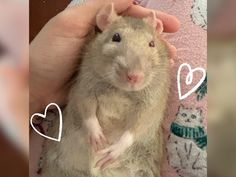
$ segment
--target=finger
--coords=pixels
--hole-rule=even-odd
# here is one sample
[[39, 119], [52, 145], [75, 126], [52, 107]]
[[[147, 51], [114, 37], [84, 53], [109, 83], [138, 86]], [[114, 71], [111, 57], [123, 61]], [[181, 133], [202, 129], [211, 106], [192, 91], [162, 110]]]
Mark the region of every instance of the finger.
[[171, 45], [166, 39], [162, 38], [162, 40], [166, 46], [168, 51], [169, 59], [174, 59], [176, 55], [176, 51], [177, 51], [175, 46]]
[[105, 154], [110, 153], [111, 149], [111, 147], [108, 147], [108, 148], [98, 151], [97, 153], [101, 155]]
[[104, 135], [100, 135], [100, 138], [103, 144], [108, 144], [108, 142]]
[[133, 0], [108, 0], [109, 2], [113, 2], [115, 6], [114, 6], [117, 12], [118, 13], [119, 13], [123, 12], [131, 6], [133, 5]]
[[105, 147], [106, 142], [105, 141], [102, 137], [103, 136], [99, 136], [101, 144], [101, 145], [100, 149], [104, 149]]
[[94, 138], [91, 138], [91, 144], [95, 152], [97, 152], [97, 146], [96, 142]]
[[107, 155], [96, 163], [95, 166], [96, 167], [100, 167], [105, 163], [108, 161], [110, 161], [112, 158], [110, 154]]
[[95, 152], [99, 151], [100, 144], [99, 141], [97, 141], [96, 139], [94, 140], [96, 145], [95, 146]]
[[[163, 12], [158, 11], [154, 11], [156, 12], [156, 17], [163, 21], [164, 31], [166, 32], [170, 32], [170, 33], [178, 31], [180, 26], [180, 22], [179, 21], [176, 17]], [[149, 15], [150, 11], [152, 11], [152, 9], [148, 9], [138, 5], [132, 5], [122, 14], [127, 15], [140, 18], [147, 17], [145, 16]]]
[[110, 159], [103, 163], [101, 167], [99, 168], [103, 170], [105, 169], [111, 164], [112, 164], [114, 160], [111, 158]]
[[170, 44], [169, 43], [170, 47], [170, 50], [169, 48], [170, 52], [170, 59], [175, 59], [177, 51], [176, 47]]
[[97, 148], [98, 152], [99, 150], [104, 148], [104, 145], [102, 144], [104, 144], [100, 137], [100, 135], [97, 140]]

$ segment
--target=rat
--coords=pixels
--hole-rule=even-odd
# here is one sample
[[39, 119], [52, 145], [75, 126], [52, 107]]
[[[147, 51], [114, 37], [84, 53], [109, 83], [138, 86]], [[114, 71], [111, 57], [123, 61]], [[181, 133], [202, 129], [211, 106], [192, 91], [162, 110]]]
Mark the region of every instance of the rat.
[[[163, 29], [163, 25], [161, 21], [157, 19], [154, 12], [150, 13], [146, 18], [141, 19], [125, 16], [118, 16], [112, 3], [105, 6], [97, 13], [96, 20], [97, 26], [102, 32], [93, 37], [84, 48], [82, 56], [82, 61], [79, 67], [79, 73], [71, 90], [68, 104], [63, 114], [63, 129], [62, 138], [60, 143], [48, 141], [44, 150], [44, 164], [42, 172], [42, 177], [65, 177], [69, 176], [88, 177], [160, 177], [160, 169], [162, 154], [162, 138], [161, 127], [167, 102], [168, 95], [170, 84], [170, 67], [168, 47], [161, 37]], [[53, 128], [50, 133], [57, 135], [57, 128]]]

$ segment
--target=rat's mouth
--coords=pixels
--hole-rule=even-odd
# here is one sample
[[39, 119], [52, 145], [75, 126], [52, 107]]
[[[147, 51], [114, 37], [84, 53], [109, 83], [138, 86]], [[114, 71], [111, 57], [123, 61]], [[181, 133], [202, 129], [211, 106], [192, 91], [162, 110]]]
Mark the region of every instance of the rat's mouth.
[[145, 78], [144, 74], [139, 72], [138, 74], [136, 73], [131, 73], [126, 74], [121, 72], [122, 73], [117, 73], [115, 76], [114, 74], [112, 79], [112, 77], [110, 78], [113, 85], [122, 90], [127, 91], [139, 91], [144, 89], [147, 85], [146, 76]]
[[121, 88], [122, 89], [126, 91], [138, 91], [142, 90], [146, 87], [146, 83], [144, 81], [137, 83], [133, 84], [135, 83], [131, 83], [126, 81], [120, 84], [122, 85]]

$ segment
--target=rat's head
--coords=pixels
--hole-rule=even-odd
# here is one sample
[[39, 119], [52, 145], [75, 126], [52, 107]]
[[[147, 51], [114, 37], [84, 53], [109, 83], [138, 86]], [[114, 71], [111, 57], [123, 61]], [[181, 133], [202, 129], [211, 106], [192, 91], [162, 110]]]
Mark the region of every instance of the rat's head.
[[187, 127], [192, 127], [203, 126], [203, 121], [202, 110], [199, 108], [192, 108], [184, 107], [184, 105], [180, 105], [179, 108], [176, 118], [175, 122], [180, 125]]
[[104, 79], [114, 86], [127, 91], [136, 91], [141, 90], [149, 85], [154, 77], [162, 78], [162, 74], [166, 73], [166, 68], [168, 64], [165, 45], [158, 36], [163, 30], [162, 22], [156, 18], [154, 12], [145, 18], [143, 19], [138, 19], [130, 17], [122, 17], [117, 15], [113, 8], [113, 4], [110, 4], [99, 11], [96, 19], [97, 25], [102, 31], [95, 40], [95, 45], [93, 46], [99, 59], [94, 64], [96, 72]]

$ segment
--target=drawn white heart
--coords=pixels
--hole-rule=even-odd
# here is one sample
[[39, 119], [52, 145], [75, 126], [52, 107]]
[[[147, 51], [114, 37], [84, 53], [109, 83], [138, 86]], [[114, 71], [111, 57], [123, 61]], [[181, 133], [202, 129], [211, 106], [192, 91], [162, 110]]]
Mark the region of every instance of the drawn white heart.
[[[179, 98], [181, 100], [186, 98], [195, 91], [196, 91], [199, 86], [201, 85], [204, 80], [206, 76], [206, 72], [205, 69], [199, 67], [194, 69], [192, 69], [190, 65], [186, 63], [182, 63], [184, 64], [181, 64], [178, 70], [177, 79], [177, 83]], [[203, 73], [202, 77], [196, 85], [190, 90], [185, 94], [183, 96], [181, 92], [181, 88], [180, 77], [181, 71], [183, 67], [187, 67], [189, 71], [189, 72], [186, 77], [185, 84], [190, 85], [192, 83], [193, 79], [193, 73], [199, 71]]]
[[[32, 115], [30, 119], [30, 123], [32, 127], [37, 133], [43, 137], [44, 137], [51, 140], [60, 142], [61, 141], [62, 131], [62, 124], [63, 126], [62, 117], [62, 112], [59, 106], [55, 103], [49, 103], [51, 104], [47, 105], [46, 110], [45, 108], [44, 114], [36, 113]], [[33, 118], [36, 116], [38, 116], [45, 119], [46, 117], [47, 111], [50, 106], [56, 106], [57, 109], [59, 113], [59, 131], [58, 136], [57, 138], [53, 138], [49, 136], [43, 134], [36, 129], [33, 124]]]

